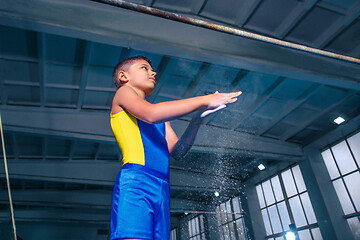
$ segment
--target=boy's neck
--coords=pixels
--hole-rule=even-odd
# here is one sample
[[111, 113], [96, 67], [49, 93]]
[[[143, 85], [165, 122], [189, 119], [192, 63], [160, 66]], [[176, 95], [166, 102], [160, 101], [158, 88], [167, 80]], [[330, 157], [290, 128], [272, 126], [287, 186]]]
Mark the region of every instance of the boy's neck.
[[131, 87], [138, 95], [138, 96], [144, 99], [145, 99], [146, 95], [145, 92], [132, 86], [128, 86]]

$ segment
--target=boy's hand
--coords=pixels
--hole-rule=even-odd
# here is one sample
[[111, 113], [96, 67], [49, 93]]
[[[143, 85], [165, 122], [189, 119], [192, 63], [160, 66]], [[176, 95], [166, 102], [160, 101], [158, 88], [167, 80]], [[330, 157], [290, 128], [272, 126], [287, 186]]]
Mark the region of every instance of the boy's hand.
[[210, 114], [215, 112], [226, 107], [226, 104], [235, 102], [237, 99], [236, 97], [240, 95], [242, 93], [241, 91], [237, 92], [229, 93], [220, 93], [217, 91], [213, 94], [209, 95], [209, 97], [211, 97], [209, 104], [205, 111], [201, 113], [200, 117], [203, 118], [209, 115]]
[[241, 91], [237, 92], [227, 93], [219, 93], [217, 90], [214, 94], [208, 95], [210, 98], [209, 103], [207, 107], [207, 109], [213, 109], [218, 107], [219, 106], [228, 104], [237, 101], [237, 99], [236, 97], [240, 95], [242, 93]]
[[203, 118], [204, 118], [210, 114], [215, 112], [226, 107], [226, 105], [221, 105], [216, 108], [214, 109], [205, 110], [205, 111], [201, 113], [200, 117]]

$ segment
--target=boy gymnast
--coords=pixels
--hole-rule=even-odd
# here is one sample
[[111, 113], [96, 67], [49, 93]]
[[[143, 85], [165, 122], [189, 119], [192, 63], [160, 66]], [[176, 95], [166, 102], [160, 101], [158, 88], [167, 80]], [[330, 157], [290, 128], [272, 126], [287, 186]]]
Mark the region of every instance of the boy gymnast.
[[[208, 115], [224, 107], [228, 104], [236, 101], [241, 92], [225, 93], [219, 93], [179, 100], [152, 104], [146, 101], [145, 97], [152, 93], [156, 84], [156, 72], [153, 71], [151, 61], [143, 56], [136, 56], [127, 59], [117, 64], [113, 73], [113, 80], [118, 89], [113, 100], [110, 118], [112, 129], [118, 145], [123, 156], [123, 166], [114, 185], [111, 211], [110, 230], [110, 239], [143, 239], [170, 240], [170, 195], [169, 172], [169, 154], [177, 161], [185, 155], [192, 145], [203, 118]], [[181, 138], [178, 139], [169, 122], [169, 121], [180, 117], [195, 111], [197, 111]]]

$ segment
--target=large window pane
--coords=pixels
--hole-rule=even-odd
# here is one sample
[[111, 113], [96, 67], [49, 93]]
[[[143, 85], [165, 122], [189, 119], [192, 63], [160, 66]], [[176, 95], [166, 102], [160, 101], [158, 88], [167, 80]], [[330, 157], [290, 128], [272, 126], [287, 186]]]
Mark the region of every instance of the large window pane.
[[[307, 191], [300, 167], [297, 165], [279, 174], [266, 181], [261, 184], [263, 192], [257, 194], [259, 195], [264, 194], [263, 200], [265, 201], [265, 205], [261, 211], [263, 218], [266, 232], [269, 239], [277, 235], [276, 240], [284, 239], [284, 233], [289, 230], [289, 226], [291, 223], [295, 223], [296, 227], [302, 229], [302, 234], [304, 239], [310, 236], [311, 240], [311, 236], [310, 227], [317, 227], [309, 224], [317, 224], [316, 219]], [[265, 194], [265, 189], [270, 188], [269, 185], [272, 187], [272, 191]], [[267, 204], [269, 198], [271, 202], [275, 201], [276, 204]], [[293, 216], [295, 222], [291, 222], [290, 216]], [[258, 193], [260, 189], [261, 188], [257, 188]], [[274, 196], [274, 200], [272, 200], [272, 196]], [[304, 240], [301, 237], [300, 240]]]
[[298, 164], [296, 167], [295, 165], [292, 169], [296, 184], [299, 193], [305, 191], [306, 191], [306, 187], [299, 167]]
[[232, 199], [233, 208], [235, 213], [238, 213], [234, 215], [236, 216], [235, 217], [236, 219], [242, 216], [242, 214], [238, 214], [242, 212], [241, 211], [239, 200], [238, 197], [236, 197]]
[[201, 240], [206, 240], [205, 234], [204, 232], [201, 236]]
[[229, 222], [229, 227], [230, 235], [232, 240], [236, 240], [235, 235], [234, 223], [232, 221], [230, 224]]
[[[360, 226], [358, 217], [350, 218], [349, 214], [360, 213], [360, 189], [359, 185], [360, 179], [359, 167], [360, 163], [360, 133], [357, 134], [337, 144], [330, 149], [337, 164], [341, 174], [338, 179], [334, 180], [332, 177], [332, 182], [340, 202], [345, 215], [347, 215], [346, 217], [349, 225], [354, 235], [355, 239], [360, 239]], [[327, 152], [324, 151], [322, 154], [325, 162], [326, 163]], [[331, 174], [328, 166], [328, 170], [331, 176]]]
[[338, 170], [332, 155], [330, 149], [327, 150], [321, 153], [328, 171], [331, 179], [334, 179], [340, 176], [340, 174]]
[[358, 164], [359, 167], [360, 165], [360, 133], [357, 134], [349, 138], [348, 141], [350, 148]]
[[272, 233], [272, 232], [269, 219], [267, 212], [267, 211], [268, 210], [265, 209], [261, 210], [261, 211], [265, 227], [266, 233], [267, 235], [271, 235]]
[[189, 239], [194, 240], [200, 240], [202, 239], [202, 235], [205, 231], [204, 232], [203, 219], [203, 215], [200, 215], [188, 221], [189, 235]]
[[351, 218], [347, 220], [351, 230], [353, 234], [355, 239], [360, 239], [360, 223], [358, 217], [354, 217], [352, 218]]
[[216, 208], [216, 212], [218, 224], [220, 226], [222, 224], [221, 219], [221, 211], [220, 213], [221, 209], [220, 211], [220, 206], [217, 206]]
[[239, 240], [246, 240], [246, 237], [244, 233], [245, 231], [244, 227], [243, 218], [236, 220], [237, 231], [238, 233]]
[[297, 190], [296, 189], [294, 180], [292, 176], [291, 170], [289, 169], [281, 174], [281, 175], [283, 179], [284, 184], [286, 192], [288, 197], [295, 196], [293, 195], [297, 194]]
[[268, 206], [272, 204], [275, 203], [275, 200], [274, 196], [270, 182], [270, 180], [265, 181], [263, 184], [262, 184], [265, 197], [267, 207]]
[[196, 233], [196, 228], [194, 218], [191, 222], [192, 230], [192, 235], [193, 237]]
[[204, 232], [205, 230], [204, 226], [203, 215], [201, 215], [199, 216], [200, 222], [200, 232]]
[[195, 224], [194, 222], [195, 228], [195, 234], [199, 234], [200, 232], [199, 227], [199, 223], [198, 218], [195, 218]]
[[280, 201], [284, 199], [280, 183], [279, 178], [280, 177], [276, 176], [271, 179], [271, 183], [273, 187], [274, 192], [276, 200], [276, 201]]
[[282, 223], [285, 232], [289, 230], [289, 226], [291, 223], [288, 212], [285, 202], [284, 201], [278, 204], [277, 205], [279, 212]]
[[226, 240], [230, 240], [230, 234], [228, 225], [227, 224], [223, 226], [224, 234], [224, 239]]
[[172, 229], [171, 232], [170, 240], [177, 240], [176, 234], [177, 236], [177, 232], [176, 228], [174, 229]]
[[355, 164], [355, 162], [351, 154], [345, 141], [344, 141], [340, 143], [331, 148], [333, 152], [335, 160], [337, 163], [339, 167], [341, 174], [343, 175], [352, 171], [356, 169], [357, 168]]
[[220, 206], [221, 211], [222, 223], [226, 223], [227, 222], [227, 218], [226, 209], [225, 203], [222, 203]]
[[360, 185], [359, 187], [360, 179], [360, 173], [358, 172], [356, 172], [344, 177], [344, 180], [351, 197], [353, 202], [354, 203], [357, 210], [358, 211], [360, 211]]
[[321, 233], [319, 228], [313, 228], [315, 229], [311, 229], [311, 230], [314, 240], [323, 240]]
[[192, 225], [191, 221], [189, 222], [188, 222], [189, 236], [193, 236], [192, 229]]
[[298, 196], [296, 196], [290, 199], [289, 200], [290, 207], [293, 214], [296, 227], [301, 227], [307, 225], [306, 219], [301, 205], [300, 200]]
[[221, 227], [223, 226], [219, 227], [219, 232], [220, 240], [224, 240], [224, 236], [223, 227]]
[[274, 205], [270, 207], [269, 206], [268, 210], [271, 223], [273, 228], [274, 234], [279, 233], [283, 231], [280, 220], [277, 210], [275, 205]]
[[232, 221], [233, 219], [232, 211], [231, 206], [230, 200], [226, 202], [226, 205], [227, 217], [228, 215], [227, 219], [228, 221]]
[[267, 205], [265, 205], [264, 197], [262, 191], [261, 185], [257, 185], [259, 186], [256, 186], [256, 189], [260, 205], [261, 208], [263, 208]]
[[312, 240], [310, 233], [308, 229], [306, 229], [298, 232], [299, 238], [301, 240]]
[[354, 213], [354, 209], [351, 202], [347, 192], [341, 178], [340, 180], [333, 181], [333, 184], [340, 201], [342, 207], [345, 214], [349, 214]]
[[312, 205], [309, 198], [308, 194], [307, 192], [300, 195], [301, 201], [302, 201], [306, 216], [308, 220], [309, 224], [315, 223], [317, 222], [314, 211], [313, 210]]
[[[224, 214], [222, 214], [227, 216], [226, 220], [228, 220], [224, 223], [225, 222], [220, 222], [219, 225], [219, 229], [222, 229], [223, 234], [223, 238], [221, 239], [231, 239], [238, 240], [239, 236], [243, 236], [245, 240], [246, 238], [246, 229], [242, 227], [241, 222], [243, 222], [243, 215], [241, 214], [242, 210], [241, 206], [240, 199], [239, 197], [235, 197], [231, 199], [221, 204], [220, 203], [220, 208], [216, 207], [217, 211], [223, 209], [222, 211], [226, 211], [229, 213]], [[239, 214], [235, 214], [236, 211]], [[237, 218], [234, 217], [236, 216]]]

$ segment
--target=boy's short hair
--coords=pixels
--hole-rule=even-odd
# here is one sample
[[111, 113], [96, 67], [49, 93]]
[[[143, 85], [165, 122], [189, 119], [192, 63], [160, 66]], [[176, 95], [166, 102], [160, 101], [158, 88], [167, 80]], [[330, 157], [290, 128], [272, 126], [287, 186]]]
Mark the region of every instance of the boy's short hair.
[[119, 80], [118, 75], [120, 71], [128, 71], [131, 65], [135, 62], [139, 60], [143, 60], [147, 61], [150, 65], [152, 68], [152, 65], [151, 60], [146, 57], [141, 55], [137, 55], [137, 56], [130, 57], [125, 59], [125, 60], [120, 61], [114, 68], [113, 73], [113, 80], [117, 88], [121, 87], [122, 84], [121, 83]]

